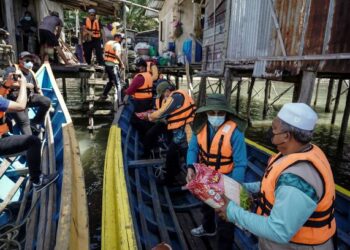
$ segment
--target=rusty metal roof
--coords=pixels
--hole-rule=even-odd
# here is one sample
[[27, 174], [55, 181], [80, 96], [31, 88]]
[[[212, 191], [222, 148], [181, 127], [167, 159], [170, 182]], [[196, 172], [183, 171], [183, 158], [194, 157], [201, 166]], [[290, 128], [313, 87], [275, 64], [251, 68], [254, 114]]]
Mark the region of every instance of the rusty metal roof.
[[116, 12], [120, 10], [121, 6], [121, 4], [116, 2], [117, 1], [109, 0], [52, 0], [50, 1], [58, 2], [65, 6], [69, 8], [80, 9], [84, 11], [86, 11], [91, 8], [97, 9], [96, 10], [98, 15], [102, 15], [107, 16], [116, 15]]
[[[165, 0], [150, 0], [147, 5], [150, 9], [151, 8], [158, 10], [161, 10], [165, 2]], [[158, 17], [158, 13], [148, 10], [146, 10], [145, 15], [149, 17]]]

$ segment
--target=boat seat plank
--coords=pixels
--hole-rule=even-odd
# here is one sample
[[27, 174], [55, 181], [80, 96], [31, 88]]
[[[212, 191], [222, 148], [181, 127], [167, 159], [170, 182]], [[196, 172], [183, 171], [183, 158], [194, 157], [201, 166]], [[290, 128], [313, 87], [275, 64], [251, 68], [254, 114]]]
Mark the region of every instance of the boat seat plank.
[[5, 159], [4, 160], [1, 164], [0, 169], [0, 176], [1, 178], [11, 164], [10, 162]]
[[158, 165], [164, 165], [165, 163], [165, 159], [146, 159], [144, 160], [133, 160], [128, 162], [128, 167], [148, 167]]
[[26, 176], [29, 172], [29, 171], [28, 167], [23, 167], [25, 168], [8, 169], [6, 172], [6, 176], [10, 177], [13, 176], [19, 175], [22, 176]]
[[20, 177], [17, 181], [15, 185], [13, 186], [11, 190], [6, 197], [3, 202], [0, 203], [0, 214], [3, 211], [10, 202], [13, 197], [25, 179], [24, 177]]

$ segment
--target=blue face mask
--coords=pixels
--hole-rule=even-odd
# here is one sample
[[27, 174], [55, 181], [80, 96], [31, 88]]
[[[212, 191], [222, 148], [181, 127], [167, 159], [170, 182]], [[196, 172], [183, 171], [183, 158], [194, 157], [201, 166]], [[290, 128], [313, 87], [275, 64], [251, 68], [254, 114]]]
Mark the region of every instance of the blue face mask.
[[218, 127], [224, 123], [225, 119], [225, 115], [221, 116], [214, 116], [208, 115], [208, 120], [210, 124], [214, 127]]
[[24, 16], [24, 20], [29, 21], [32, 19], [31, 16]]
[[29, 61], [30, 62], [25, 62], [24, 65], [25, 68], [31, 70], [33, 67], [33, 62]]

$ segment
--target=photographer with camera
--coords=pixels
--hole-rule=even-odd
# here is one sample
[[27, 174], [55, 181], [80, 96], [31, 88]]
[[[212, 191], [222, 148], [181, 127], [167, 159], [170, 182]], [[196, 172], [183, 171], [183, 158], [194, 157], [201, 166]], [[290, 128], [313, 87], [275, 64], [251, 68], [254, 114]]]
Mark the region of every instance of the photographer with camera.
[[41, 191], [55, 181], [58, 177], [57, 173], [49, 175], [43, 175], [40, 168], [41, 164], [41, 142], [36, 136], [30, 135], [9, 135], [9, 128], [6, 122], [5, 112], [22, 112], [26, 109], [27, 103], [27, 82], [21, 71], [18, 70], [14, 72], [5, 71], [3, 78], [4, 82], [1, 87], [1, 90], [15, 88], [19, 88], [18, 95], [15, 101], [6, 99], [0, 94], [0, 156], [11, 155], [26, 151], [26, 158], [29, 171], [30, 179], [33, 183], [34, 188], [36, 192]]
[[[20, 70], [21, 74], [26, 78], [27, 84], [27, 95], [28, 99], [27, 106], [22, 112], [11, 113], [11, 116], [16, 122], [19, 126], [22, 134], [31, 135], [33, 129], [36, 133], [40, 133], [41, 128], [41, 124], [43, 124], [46, 114], [50, 107], [51, 103], [50, 98], [43, 96], [35, 78], [35, 74], [32, 70], [33, 64], [33, 56], [29, 52], [25, 51], [20, 53], [19, 60], [19, 64], [13, 67], [9, 67], [5, 70], [8, 74]], [[11, 87], [8, 96], [9, 100], [16, 100], [18, 96], [18, 87]], [[28, 114], [28, 107], [38, 107], [38, 110], [34, 118], [30, 122]]]

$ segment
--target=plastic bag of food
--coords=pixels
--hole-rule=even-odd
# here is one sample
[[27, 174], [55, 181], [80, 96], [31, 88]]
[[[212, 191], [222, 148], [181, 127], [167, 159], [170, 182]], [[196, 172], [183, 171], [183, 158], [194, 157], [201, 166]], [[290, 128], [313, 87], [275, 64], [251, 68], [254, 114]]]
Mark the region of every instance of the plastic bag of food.
[[230, 200], [234, 201], [237, 205], [241, 205], [240, 196], [242, 186], [236, 181], [231, 178], [220, 173], [219, 172], [208, 167], [204, 164], [194, 164], [196, 172], [195, 178], [190, 181], [186, 186], [196, 197], [203, 201], [210, 206], [214, 208], [219, 208], [225, 205], [224, 196], [226, 196]]

